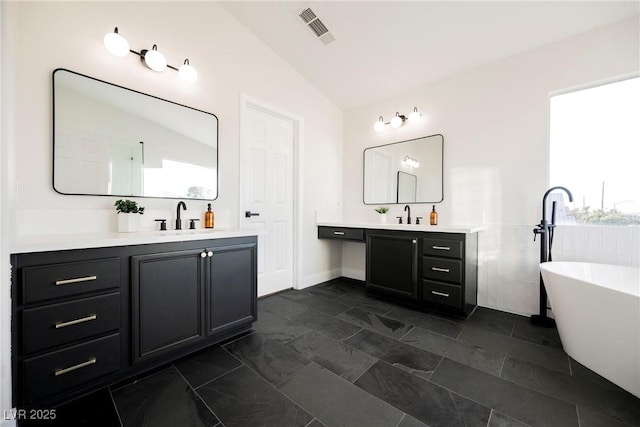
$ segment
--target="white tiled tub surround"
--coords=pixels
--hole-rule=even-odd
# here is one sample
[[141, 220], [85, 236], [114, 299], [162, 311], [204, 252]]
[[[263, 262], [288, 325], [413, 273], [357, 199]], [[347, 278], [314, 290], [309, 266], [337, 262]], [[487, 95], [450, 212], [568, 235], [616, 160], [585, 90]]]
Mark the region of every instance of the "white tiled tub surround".
[[[539, 240], [533, 241], [533, 225], [489, 225], [479, 235], [478, 300], [478, 305], [525, 315], [538, 313], [539, 277]], [[640, 267], [640, 226], [563, 225], [556, 227], [552, 251], [553, 261], [580, 261]]]

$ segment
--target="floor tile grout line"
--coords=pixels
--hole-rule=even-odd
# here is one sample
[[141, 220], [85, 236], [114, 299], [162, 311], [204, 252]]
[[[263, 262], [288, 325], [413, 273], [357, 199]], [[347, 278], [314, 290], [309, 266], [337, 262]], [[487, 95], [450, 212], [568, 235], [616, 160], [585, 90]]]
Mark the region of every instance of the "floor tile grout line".
[[[198, 387], [194, 387], [194, 390], [196, 390], [211, 383], [212, 382], [217, 380], [247, 365], [243, 362], [241, 362], [241, 364], [230, 370], [202, 384], [197, 386]], [[189, 385], [191, 386], [190, 382]]]
[[400, 337], [396, 340], [402, 342], [402, 339], [417, 327], [413, 325], [409, 325], [410, 327], [407, 331], [406, 333], [405, 333]]
[[223, 424], [221, 419], [220, 418], [206, 402], [202, 397], [196, 388], [194, 388], [182, 373], [176, 368], [176, 372], [177, 370], [179, 374], [187, 384], [188, 386], [193, 392], [200, 400], [205, 406], [215, 417], [218, 421], [218, 424]]
[[506, 363], [506, 361], [507, 357], [511, 357], [506, 354], [500, 353], [503, 355], [503, 359], [501, 365], [498, 375], [499, 378], [503, 378], [502, 375], [503, 370]]
[[405, 412], [399, 421], [396, 425], [395, 427], [399, 427], [402, 423], [402, 422], [407, 416], [407, 415]]
[[113, 394], [111, 390], [111, 387], [107, 387], [108, 392], [113, 406], [116, 412], [117, 417], [121, 427], [124, 425], [121, 417], [120, 412], [113, 396]]
[[489, 427], [491, 422], [492, 417], [494, 412], [494, 408], [490, 408], [489, 419], [488, 417], [487, 423], [485, 427]]
[[352, 334], [337, 341], [344, 342], [350, 339], [364, 330], [365, 328], [358, 325], [359, 328], [360, 326], [360, 329]]
[[382, 359], [376, 357], [372, 355], [376, 360], [356, 378], [352, 381], [349, 382], [354, 385], [355, 385], [356, 382], [377, 363]]

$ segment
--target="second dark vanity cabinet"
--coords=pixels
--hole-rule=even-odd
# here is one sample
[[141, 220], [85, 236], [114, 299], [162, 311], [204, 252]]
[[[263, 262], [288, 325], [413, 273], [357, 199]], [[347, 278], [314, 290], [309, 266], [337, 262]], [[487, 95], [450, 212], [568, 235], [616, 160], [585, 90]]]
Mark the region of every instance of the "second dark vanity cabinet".
[[411, 233], [397, 232], [378, 230], [373, 231], [369, 230], [366, 235], [366, 291], [398, 299], [413, 301], [417, 300], [418, 264], [418, 236]]
[[318, 237], [324, 239], [345, 240], [345, 236], [363, 236], [366, 242], [366, 265], [365, 282], [367, 294], [393, 299], [426, 309], [453, 315], [467, 317], [477, 305], [478, 232], [456, 232], [412, 230], [410, 224], [403, 230], [379, 229], [320, 225], [318, 229]]

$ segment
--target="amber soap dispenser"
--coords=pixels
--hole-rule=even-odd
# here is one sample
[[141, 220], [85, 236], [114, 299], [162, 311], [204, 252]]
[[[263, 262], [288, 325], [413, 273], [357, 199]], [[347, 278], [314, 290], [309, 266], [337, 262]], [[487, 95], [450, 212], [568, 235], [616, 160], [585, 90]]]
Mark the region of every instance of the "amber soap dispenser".
[[215, 228], [214, 227], [214, 213], [211, 208], [211, 203], [209, 203], [208, 206], [206, 213], [205, 211], [204, 222], [204, 228], [211, 229]]
[[435, 205], [433, 205], [432, 210], [430, 214], [430, 225], [437, 225], [438, 221], [438, 214], [435, 208]]

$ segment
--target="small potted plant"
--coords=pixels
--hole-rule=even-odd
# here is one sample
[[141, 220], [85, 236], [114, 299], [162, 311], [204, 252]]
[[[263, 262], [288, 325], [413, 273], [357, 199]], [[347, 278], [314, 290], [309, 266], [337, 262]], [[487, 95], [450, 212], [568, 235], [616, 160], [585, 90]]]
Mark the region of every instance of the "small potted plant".
[[143, 215], [144, 211], [144, 207], [139, 207], [137, 202], [129, 200], [117, 200], [114, 205], [118, 215], [118, 232], [135, 232], [139, 230], [139, 218], [137, 214]]
[[379, 222], [383, 224], [387, 222], [387, 213], [389, 210], [389, 208], [385, 206], [382, 206], [374, 210], [379, 214]]

